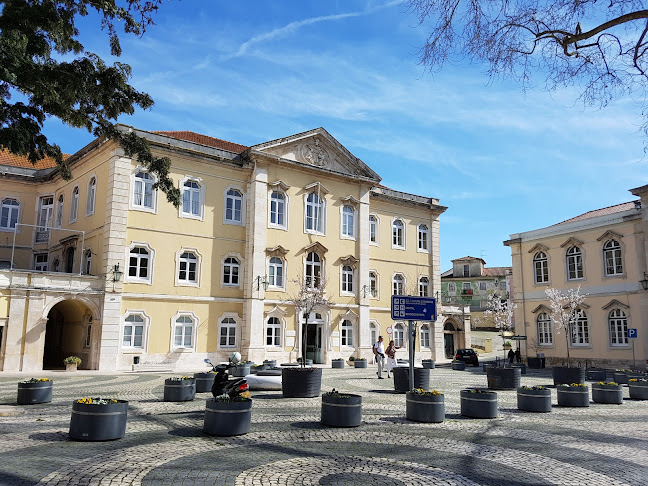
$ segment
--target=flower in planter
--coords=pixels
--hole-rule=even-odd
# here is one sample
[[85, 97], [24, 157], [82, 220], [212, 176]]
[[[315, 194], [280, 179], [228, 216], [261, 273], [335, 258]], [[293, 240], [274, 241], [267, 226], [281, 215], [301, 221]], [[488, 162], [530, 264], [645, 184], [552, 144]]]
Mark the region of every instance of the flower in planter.
[[76, 403], [85, 404], [101, 405], [112, 404], [118, 403], [118, 400], [114, 399], [103, 399], [99, 397], [94, 398], [86, 397], [76, 400]]
[[488, 389], [476, 388], [467, 388], [469, 389], [465, 389], [471, 393], [492, 393], [494, 392]]
[[349, 361], [354, 361], [357, 359], [353, 356], [352, 355], [349, 359]]
[[616, 369], [615, 372], [624, 373], [631, 372], [631, 370], [627, 369]]
[[628, 380], [630, 382], [648, 382], [648, 379], [644, 378], [633, 378]]
[[251, 397], [249, 391], [246, 391], [234, 397], [230, 397], [227, 393], [225, 393], [214, 398], [214, 401], [221, 402], [244, 402]]
[[437, 390], [436, 389], [429, 391], [420, 388], [416, 388], [411, 390], [411, 393], [415, 395], [430, 396], [442, 396], [443, 394]]
[[355, 361], [366, 361], [366, 358], [356, 358]]
[[333, 388], [331, 392], [326, 392], [325, 395], [335, 398], [350, 398], [353, 396], [349, 394], [342, 393]]
[[527, 386], [529, 385], [525, 385], [521, 387], [521, 389], [526, 390], [544, 390], [548, 389], [548, 387], [539, 385]]
[[183, 376], [181, 377], [173, 377], [167, 379], [169, 380], [174, 381], [191, 380], [195, 378], [187, 376]]
[[81, 358], [80, 358], [76, 356], [70, 356], [64, 359], [64, 364], [76, 364], [77, 366], [81, 364], [82, 361]]
[[48, 378], [30, 378], [30, 379], [18, 382], [21, 383], [25, 384], [32, 383], [45, 382], [49, 382], [52, 380]]
[[564, 388], [584, 388], [588, 386], [585, 384], [576, 383], [572, 383], [570, 384], [562, 384], [558, 385], [559, 387]]
[[594, 384], [601, 386], [609, 386], [614, 387], [618, 386], [618, 383], [614, 382], [604, 382], [600, 381]]

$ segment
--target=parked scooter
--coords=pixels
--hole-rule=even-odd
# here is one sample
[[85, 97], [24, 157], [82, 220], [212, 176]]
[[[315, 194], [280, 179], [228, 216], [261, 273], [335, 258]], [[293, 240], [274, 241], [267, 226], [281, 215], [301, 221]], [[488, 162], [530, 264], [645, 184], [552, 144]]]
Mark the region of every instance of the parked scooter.
[[248, 384], [245, 378], [229, 379], [228, 370], [235, 368], [239, 359], [235, 360], [229, 358], [228, 363], [222, 363], [215, 366], [208, 358], [203, 361], [211, 366], [212, 366], [212, 371], [216, 372], [211, 394], [215, 397], [226, 395], [233, 399], [239, 396], [246, 398], [250, 397]]

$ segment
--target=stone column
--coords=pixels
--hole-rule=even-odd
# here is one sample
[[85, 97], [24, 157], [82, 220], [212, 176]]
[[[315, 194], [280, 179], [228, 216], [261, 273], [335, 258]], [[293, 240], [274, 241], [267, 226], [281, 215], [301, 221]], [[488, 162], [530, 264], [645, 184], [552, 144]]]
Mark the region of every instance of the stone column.
[[43, 362], [47, 317], [44, 313], [45, 295], [41, 292], [31, 291], [27, 302], [26, 313], [24, 349], [22, 367], [22, 371], [41, 371], [43, 368]]
[[435, 215], [431, 220], [431, 225], [430, 240], [431, 250], [430, 261], [431, 265], [430, 280], [432, 296], [437, 298], [437, 320], [431, 323], [432, 330], [431, 341], [432, 360], [441, 361], [445, 359], [443, 321], [440, 317], [442, 313], [441, 291], [440, 246], [440, 228], [439, 215]]
[[369, 277], [370, 264], [369, 261], [369, 224], [370, 202], [370, 186], [361, 186], [360, 201], [358, 215], [358, 244], [359, 252], [358, 275], [359, 314], [358, 323], [358, 340], [360, 348], [360, 355], [368, 358], [372, 356], [371, 349], [373, 345], [369, 326], [370, 312], [370, 300], [371, 296], [369, 292], [363, 292], [363, 288], [368, 289], [370, 284]]
[[11, 297], [9, 313], [7, 324], [5, 328], [6, 337], [5, 352], [3, 371], [10, 372], [22, 371], [22, 352], [23, 335], [26, 323], [26, 319], [28, 296], [28, 291], [14, 290], [11, 291]]

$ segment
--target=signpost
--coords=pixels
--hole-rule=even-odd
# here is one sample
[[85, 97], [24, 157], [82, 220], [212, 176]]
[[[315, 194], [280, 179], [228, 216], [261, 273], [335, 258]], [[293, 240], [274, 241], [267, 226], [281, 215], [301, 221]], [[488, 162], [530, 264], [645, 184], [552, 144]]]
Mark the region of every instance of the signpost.
[[391, 314], [392, 320], [408, 320], [409, 367], [409, 382], [410, 390], [414, 389], [414, 351], [416, 328], [415, 321], [436, 321], [437, 316], [436, 303], [436, 298], [393, 295], [391, 303]]
[[512, 340], [521, 341], [526, 341], [528, 336], [516, 335], [509, 338]]
[[632, 339], [633, 362], [633, 367], [636, 367], [634, 343], [635, 343], [634, 338], [635, 340], [638, 336], [638, 332], [636, 328], [628, 328], [627, 331], [627, 337], [628, 339]]

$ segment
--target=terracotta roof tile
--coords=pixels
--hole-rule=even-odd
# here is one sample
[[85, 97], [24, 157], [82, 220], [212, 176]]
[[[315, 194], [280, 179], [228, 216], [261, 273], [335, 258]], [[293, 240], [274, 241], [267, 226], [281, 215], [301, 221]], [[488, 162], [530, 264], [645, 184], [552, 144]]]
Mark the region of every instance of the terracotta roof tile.
[[490, 276], [490, 277], [510, 275], [512, 274], [512, 267], [489, 267], [491, 268], [486, 268], [482, 269], [484, 270], [483, 276]]
[[[47, 157], [33, 164], [28, 159], [26, 156], [17, 155], [10, 152], [6, 149], [0, 149], [0, 165], [34, 169], [44, 169], [56, 167], [56, 162], [53, 158]], [[68, 155], [64, 153], [64, 158], [68, 158]]]
[[607, 207], [587, 212], [580, 215], [561, 222], [554, 225], [553, 226], [587, 219], [602, 216], [614, 214], [620, 212], [626, 211], [635, 208], [635, 200], [630, 202], [623, 203], [616, 205]]
[[246, 146], [230, 142], [216, 138], [200, 134], [190, 131], [154, 131], [154, 133], [181, 140], [197, 143], [203, 145], [221, 149], [238, 154], [246, 150], [248, 147]]

